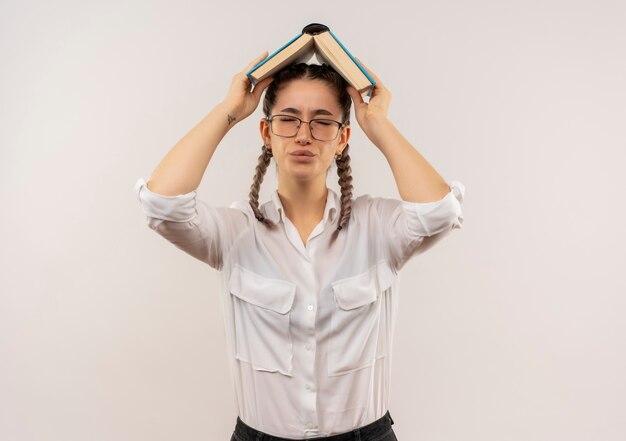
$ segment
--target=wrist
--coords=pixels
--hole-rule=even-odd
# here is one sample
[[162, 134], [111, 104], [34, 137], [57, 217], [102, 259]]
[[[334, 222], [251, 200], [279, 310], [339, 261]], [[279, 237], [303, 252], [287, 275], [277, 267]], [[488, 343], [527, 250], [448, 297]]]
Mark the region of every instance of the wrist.
[[226, 128], [230, 129], [231, 128], [243, 119], [239, 114], [234, 105], [227, 101], [222, 101], [215, 107], [214, 111], [218, 113], [225, 124]]
[[377, 145], [380, 143], [380, 139], [385, 136], [385, 134], [390, 132], [394, 130], [395, 128], [391, 121], [384, 114], [379, 116], [373, 117], [368, 120], [366, 133], [369, 139]]

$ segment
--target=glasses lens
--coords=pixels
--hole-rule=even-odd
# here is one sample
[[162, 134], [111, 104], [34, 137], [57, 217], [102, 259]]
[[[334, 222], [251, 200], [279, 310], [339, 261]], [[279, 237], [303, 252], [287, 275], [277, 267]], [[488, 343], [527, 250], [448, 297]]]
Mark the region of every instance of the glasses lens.
[[322, 141], [333, 140], [337, 136], [338, 130], [338, 125], [336, 122], [329, 120], [320, 120], [311, 120], [311, 127], [313, 136], [317, 139]]
[[298, 119], [291, 117], [277, 115], [272, 118], [272, 128], [275, 134], [279, 136], [292, 137], [297, 133], [299, 123]]
[[[335, 139], [338, 133], [339, 127], [336, 121], [329, 120], [317, 119], [311, 121], [310, 126], [313, 137], [318, 140], [327, 141]], [[272, 129], [274, 133], [279, 136], [292, 137], [296, 135], [298, 130], [298, 126], [300, 122], [297, 118], [286, 116], [278, 115], [272, 118]]]

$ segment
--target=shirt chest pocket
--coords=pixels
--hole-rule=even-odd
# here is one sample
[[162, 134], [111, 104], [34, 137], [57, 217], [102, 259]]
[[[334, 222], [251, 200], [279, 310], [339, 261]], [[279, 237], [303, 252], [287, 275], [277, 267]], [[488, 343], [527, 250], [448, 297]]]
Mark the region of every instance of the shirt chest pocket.
[[257, 274], [239, 266], [234, 266], [229, 279], [229, 290], [232, 302], [235, 334], [235, 357], [240, 360], [251, 363], [256, 370], [279, 372], [286, 375], [292, 375], [292, 360], [293, 356], [290, 326], [290, 315], [295, 296], [296, 284], [282, 279], [270, 278]]
[[390, 302], [383, 295], [391, 286], [396, 276], [391, 269], [386, 260], [382, 260], [363, 273], [336, 281], [331, 284], [335, 302], [332, 313], [328, 355], [328, 372], [330, 376], [339, 375], [373, 365], [376, 359], [388, 355], [391, 338], [391, 331], [387, 317], [391, 312]]

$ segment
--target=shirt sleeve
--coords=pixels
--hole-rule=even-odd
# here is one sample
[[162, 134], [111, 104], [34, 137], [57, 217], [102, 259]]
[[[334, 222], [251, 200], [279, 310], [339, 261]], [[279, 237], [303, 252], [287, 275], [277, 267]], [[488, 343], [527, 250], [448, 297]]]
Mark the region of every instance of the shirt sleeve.
[[146, 186], [149, 181], [139, 178], [134, 187], [136, 195], [141, 204], [149, 228], [153, 230], [180, 249], [199, 260], [218, 270], [222, 269], [224, 260], [232, 245], [249, 224], [249, 218], [246, 212], [239, 208], [233, 208], [239, 205], [236, 201], [229, 207], [218, 207], [212, 206], [196, 197], [196, 191], [174, 196], [165, 196], [153, 192]]
[[463, 217], [461, 204], [464, 198], [465, 188], [460, 181], [450, 181], [450, 192], [441, 199], [437, 201], [422, 203], [386, 198], [374, 198], [377, 214], [381, 220], [380, 224], [383, 229], [381, 236], [384, 242], [383, 246], [390, 262], [396, 271], [400, 270], [412, 257], [424, 252], [437, 243], [452, 230], [462, 228]]

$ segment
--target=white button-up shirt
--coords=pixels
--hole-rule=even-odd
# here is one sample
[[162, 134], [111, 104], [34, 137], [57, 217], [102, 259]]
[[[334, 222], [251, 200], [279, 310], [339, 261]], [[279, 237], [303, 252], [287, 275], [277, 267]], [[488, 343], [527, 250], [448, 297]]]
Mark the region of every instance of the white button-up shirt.
[[249, 426], [275, 436], [300, 439], [334, 435], [366, 425], [383, 416], [388, 409], [393, 334], [398, 307], [398, 272], [411, 257], [423, 252], [453, 229], [462, 227], [463, 184], [455, 180], [450, 183], [450, 192], [439, 201], [422, 203], [362, 195], [353, 200], [350, 222], [339, 234], [335, 244], [329, 242], [339, 220], [340, 196], [329, 187], [323, 219], [312, 231], [305, 244], [296, 228], [285, 214], [277, 190], [260, 208], [266, 217], [280, 224], [278, 229], [270, 231], [256, 219], [246, 199], [234, 202], [228, 207], [213, 206], [196, 197], [196, 191], [176, 196], [164, 196], [152, 192], [141, 177], [134, 186], [149, 227], [182, 250], [222, 273], [222, 302], [229, 360], [239, 416]]

